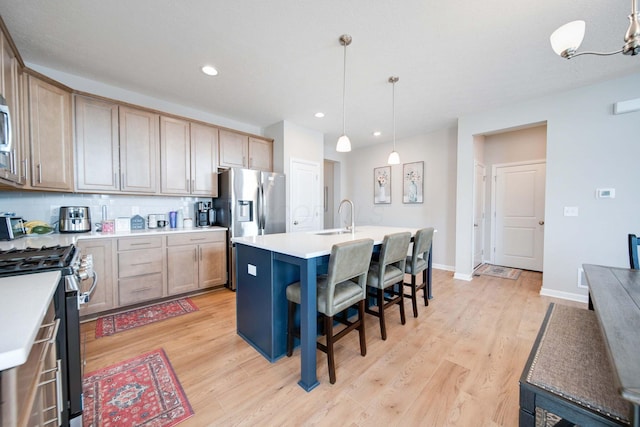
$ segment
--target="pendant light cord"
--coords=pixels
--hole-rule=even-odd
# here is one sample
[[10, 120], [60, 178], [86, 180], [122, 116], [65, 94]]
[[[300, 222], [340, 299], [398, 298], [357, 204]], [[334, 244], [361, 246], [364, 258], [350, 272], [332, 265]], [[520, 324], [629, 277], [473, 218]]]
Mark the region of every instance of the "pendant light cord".
[[345, 41], [344, 46], [344, 50], [343, 71], [343, 135], [346, 135], [346, 107], [345, 103], [346, 83], [346, 56], [347, 44]]
[[392, 105], [393, 125], [393, 150], [395, 153], [396, 149], [396, 126], [395, 105], [395, 81], [393, 81], [392, 86]]

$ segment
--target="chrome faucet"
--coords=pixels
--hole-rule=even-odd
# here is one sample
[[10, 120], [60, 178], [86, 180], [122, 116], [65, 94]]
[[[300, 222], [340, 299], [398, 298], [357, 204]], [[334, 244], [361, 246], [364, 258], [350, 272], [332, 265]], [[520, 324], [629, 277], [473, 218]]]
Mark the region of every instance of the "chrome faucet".
[[347, 230], [352, 232], [353, 234], [355, 231], [354, 208], [354, 206], [353, 202], [349, 199], [343, 199], [340, 203], [338, 211], [339, 216], [340, 215], [343, 205], [346, 203], [350, 204], [351, 210], [350, 215], [351, 213], [351, 225], [346, 227]]

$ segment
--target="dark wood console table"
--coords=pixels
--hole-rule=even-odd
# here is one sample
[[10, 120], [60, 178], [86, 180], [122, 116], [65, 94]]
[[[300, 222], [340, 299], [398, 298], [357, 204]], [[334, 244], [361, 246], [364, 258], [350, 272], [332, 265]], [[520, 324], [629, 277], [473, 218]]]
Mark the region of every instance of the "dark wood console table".
[[631, 424], [636, 427], [640, 427], [640, 270], [610, 267], [584, 264], [584, 270], [589, 286], [590, 297], [603, 335], [606, 349], [613, 368], [615, 385], [622, 397], [632, 403], [633, 409]]

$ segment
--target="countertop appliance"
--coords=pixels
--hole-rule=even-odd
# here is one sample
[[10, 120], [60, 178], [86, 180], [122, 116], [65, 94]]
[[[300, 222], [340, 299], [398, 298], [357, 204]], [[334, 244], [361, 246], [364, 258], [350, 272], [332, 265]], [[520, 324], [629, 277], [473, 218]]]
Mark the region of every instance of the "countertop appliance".
[[219, 173], [219, 197], [212, 199], [217, 219], [216, 224], [228, 228], [228, 287], [234, 291], [236, 287], [235, 252], [231, 239], [235, 237], [282, 233], [286, 232], [286, 218], [285, 175], [276, 173], [237, 168], [232, 168]]
[[79, 233], [91, 231], [91, 220], [89, 207], [77, 206], [62, 206], [59, 211], [59, 231], [62, 233]]
[[8, 216], [0, 216], [0, 240], [12, 240], [21, 237], [25, 235], [24, 223], [21, 217]]
[[[88, 301], [98, 282], [97, 277], [92, 267], [92, 261], [89, 256], [82, 257], [79, 248], [71, 245], [34, 248], [0, 250], [0, 277], [4, 277], [57, 270], [61, 271], [61, 279], [54, 294], [55, 316], [61, 320], [56, 341], [57, 356], [60, 362], [59, 383], [60, 396], [58, 400], [62, 405], [61, 409], [61, 426], [82, 426], [82, 375], [79, 306]], [[81, 292], [81, 282], [86, 279], [92, 279], [89, 292]]]
[[212, 202], [197, 202], [194, 209], [195, 215], [195, 227], [208, 227], [214, 225], [216, 221], [215, 218], [215, 212], [212, 206]]

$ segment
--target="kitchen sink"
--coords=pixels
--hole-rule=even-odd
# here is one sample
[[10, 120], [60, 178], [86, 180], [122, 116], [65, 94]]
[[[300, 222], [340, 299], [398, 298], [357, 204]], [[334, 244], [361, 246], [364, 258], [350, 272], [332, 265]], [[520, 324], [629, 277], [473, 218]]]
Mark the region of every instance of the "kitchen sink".
[[348, 230], [325, 230], [327, 231], [322, 231], [313, 233], [313, 234], [320, 235], [334, 235], [347, 234], [352, 232]]

